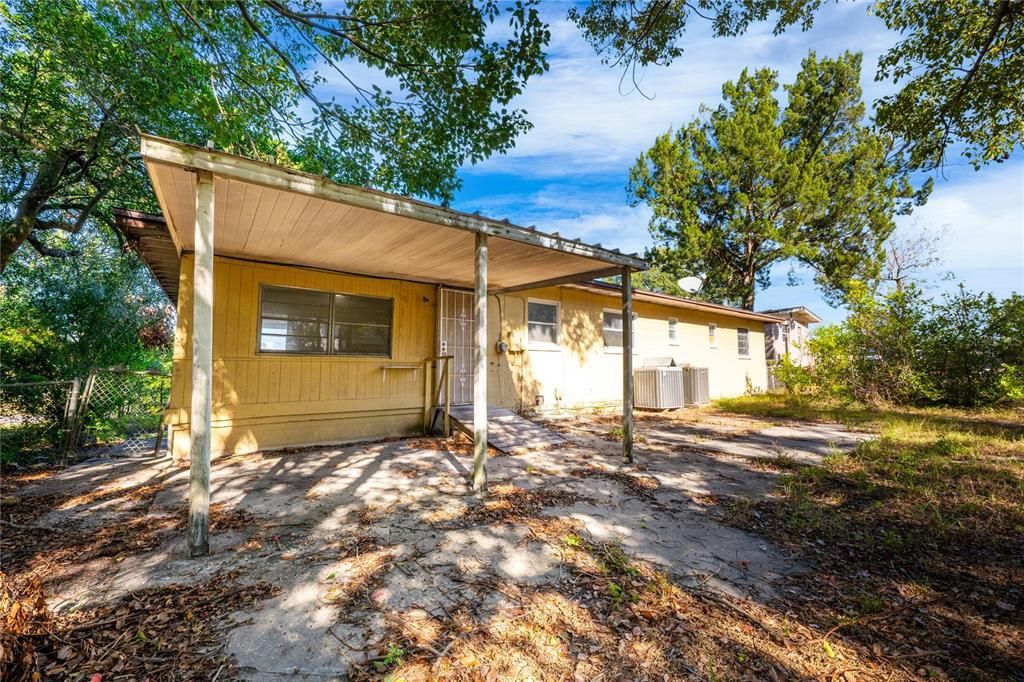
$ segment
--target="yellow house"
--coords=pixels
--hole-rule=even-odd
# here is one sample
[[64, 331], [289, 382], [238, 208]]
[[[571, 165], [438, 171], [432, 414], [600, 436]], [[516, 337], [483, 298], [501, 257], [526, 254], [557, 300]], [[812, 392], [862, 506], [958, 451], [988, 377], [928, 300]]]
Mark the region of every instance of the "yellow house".
[[[473, 405], [474, 489], [486, 485], [487, 405], [525, 412], [615, 406], [623, 411], [624, 455], [631, 462], [633, 366], [657, 357], [708, 369], [710, 396], [735, 395], [767, 385], [763, 325], [771, 316], [632, 289], [629, 274], [647, 265], [637, 256], [368, 189], [344, 186], [274, 165], [145, 135], [141, 149], [163, 216], [159, 217], [121, 211], [116, 220], [177, 306], [171, 401], [167, 414], [173, 457], [191, 462], [190, 553], [206, 554], [210, 454], [343, 442], [419, 433], [432, 421], [445, 375], [450, 403]], [[594, 281], [620, 274], [623, 288]]]
[[[212, 448], [214, 454], [343, 442], [420, 433], [429, 406], [430, 358], [451, 354], [452, 401], [455, 405], [472, 403], [472, 292], [425, 283], [344, 274], [309, 268], [220, 257], [214, 258]], [[524, 413], [619, 407], [622, 400], [620, 287], [588, 281], [492, 295], [488, 323], [488, 403]], [[763, 322], [776, 320], [763, 314], [645, 291], [634, 292], [634, 366], [654, 358], [670, 358], [678, 365], [708, 367], [711, 398], [764, 390], [767, 382]], [[175, 336], [172, 389], [167, 419], [174, 458], [186, 462], [190, 450], [192, 255], [184, 254], [170, 292], [177, 297], [178, 325]], [[118, 222], [136, 244], [145, 230], [167, 233], [160, 217], [121, 213]], [[318, 319], [318, 329], [308, 337], [287, 333], [279, 313], [290, 309], [302, 319]], [[341, 320], [346, 305], [360, 315], [349, 323]], [[293, 323], [291, 331], [308, 331], [309, 323]], [[352, 329], [363, 336], [353, 340]]]

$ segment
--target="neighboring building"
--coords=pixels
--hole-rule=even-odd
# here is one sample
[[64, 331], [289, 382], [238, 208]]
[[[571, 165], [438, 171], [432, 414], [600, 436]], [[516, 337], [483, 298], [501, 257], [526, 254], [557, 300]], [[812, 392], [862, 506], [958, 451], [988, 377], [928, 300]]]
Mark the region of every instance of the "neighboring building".
[[[708, 368], [710, 397], [738, 395], [768, 387], [763, 325], [779, 323], [774, 316], [645, 291], [634, 291], [631, 304], [620, 288], [594, 279], [647, 266], [635, 256], [374, 191], [343, 186], [246, 159], [154, 138], [144, 138], [143, 152], [164, 217], [120, 211], [116, 222], [177, 306], [171, 399], [166, 418], [170, 428], [170, 448], [178, 462], [187, 459], [195, 431], [193, 379], [194, 320], [203, 315], [199, 304], [193, 305], [197, 273], [213, 272], [208, 288], [212, 313], [208, 389], [211, 402], [208, 428], [197, 422], [213, 453], [244, 452], [420, 433], [434, 403], [432, 371], [441, 356], [452, 356], [449, 372], [453, 404], [474, 402], [474, 310], [486, 312], [486, 403], [526, 412], [622, 405], [624, 364], [623, 307], [633, 309], [633, 367], [653, 357]], [[201, 235], [197, 179], [203, 171], [213, 176], [212, 264], [196, 268], [195, 235]], [[481, 232], [490, 236], [483, 274], [488, 296], [474, 297], [474, 231], [479, 285]]]
[[813, 360], [808, 345], [811, 324], [821, 323], [822, 319], [806, 308], [801, 306], [788, 308], [765, 310], [760, 312], [782, 319], [776, 322], [765, 322], [764, 329], [766, 358], [769, 364], [775, 364], [787, 355], [794, 364], [811, 367]]

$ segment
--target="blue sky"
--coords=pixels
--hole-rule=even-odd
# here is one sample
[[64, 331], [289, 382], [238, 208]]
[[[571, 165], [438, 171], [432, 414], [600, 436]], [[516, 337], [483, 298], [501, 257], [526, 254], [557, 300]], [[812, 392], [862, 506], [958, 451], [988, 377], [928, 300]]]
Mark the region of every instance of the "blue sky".
[[[464, 186], [452, 207], [510, 221], [639, 253], [652, 242], [647, 229], [648, 210], [628, 206], [624, 188], [629, 166], [666, 129], [686, 123], [698, 114], [699, 104], [717, 105], [722, 82], [735, 79], [743, 68], [767, 66], [779, 71], [781, 83], [792, 82], [808, 49], [831, 57], [848, 48], [864, 52], [863, 89], [868, 102], [893, 90], [891, 84], [873, 82], [877, 58], [897, 40], [863, 4], [824, 5], [811, 31], [772, 36], [769, 26], [761, 26], [739, 38], [712, 39], [698, 21], [692, 21], [685, 43], [686, 53], [670, 67], [648, 69], [641, 84], [652, 100], [635, 93], [621, 92], [619, 71], [604, 65], [565, 17], [569, 4], [550, 2], [541, 6], [552, 31], [548, 73], [531, 81], [515, 104], [525, 109], [535, 128], [520, 138], [514, 151], [460, 171]], [[939, 250], [943, 261], [930, 275], [936, 292], [956, 285], [939, 280], [948, 271], [971, 288], [1003, 295], [1024, 291], [1024, 151], [1008, 163], [991, 165], [977, 172], [956, 156], [935, 179], [935, 189], [927, 205], [899, 221], [900, 229], [946, 230]], [[757, 308], [806, 305], [830, 322], [842, 318], [844, 311], [830, 309], [807, 277], [801, 286], [786, 286], [787, 264], [775, 270], [771, 288], [757, 293]]]

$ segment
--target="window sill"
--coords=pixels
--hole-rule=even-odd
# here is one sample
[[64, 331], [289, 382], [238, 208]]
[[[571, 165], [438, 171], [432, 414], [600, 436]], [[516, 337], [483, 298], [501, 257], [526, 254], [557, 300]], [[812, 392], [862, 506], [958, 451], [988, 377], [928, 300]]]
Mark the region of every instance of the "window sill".
[[528, 344], [527, 348], [529, 351], [548, 352], [557, 352], [561, 350], [560, 345], [547, 343], [534, 343]]
[[257, 350], [255, 354], [257, 358], [263, 356], [278, 358], [300, 358], [307, 359], [314, 358], [326, 360], [351, 360], [355, 361], [360, 360], [390, 360], [394, 357], [390, 355], [372, 354], [309, 353], [283, 351]]
[[737, 355], [738, 359], [743, 360], [749, 360], [753, 357], [749, 355]]

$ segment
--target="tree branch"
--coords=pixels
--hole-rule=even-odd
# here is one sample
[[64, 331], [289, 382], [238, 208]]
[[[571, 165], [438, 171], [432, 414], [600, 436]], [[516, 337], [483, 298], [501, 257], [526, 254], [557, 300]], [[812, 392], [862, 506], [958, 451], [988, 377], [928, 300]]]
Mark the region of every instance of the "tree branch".
[[77, 251], [71, 250], [67, 250], [48, 246], [35, 232], [31, 232], [26, 238], [26, 241], [41, 255], [48, 257], [65, 258], [69, 258], [77, 255]]

